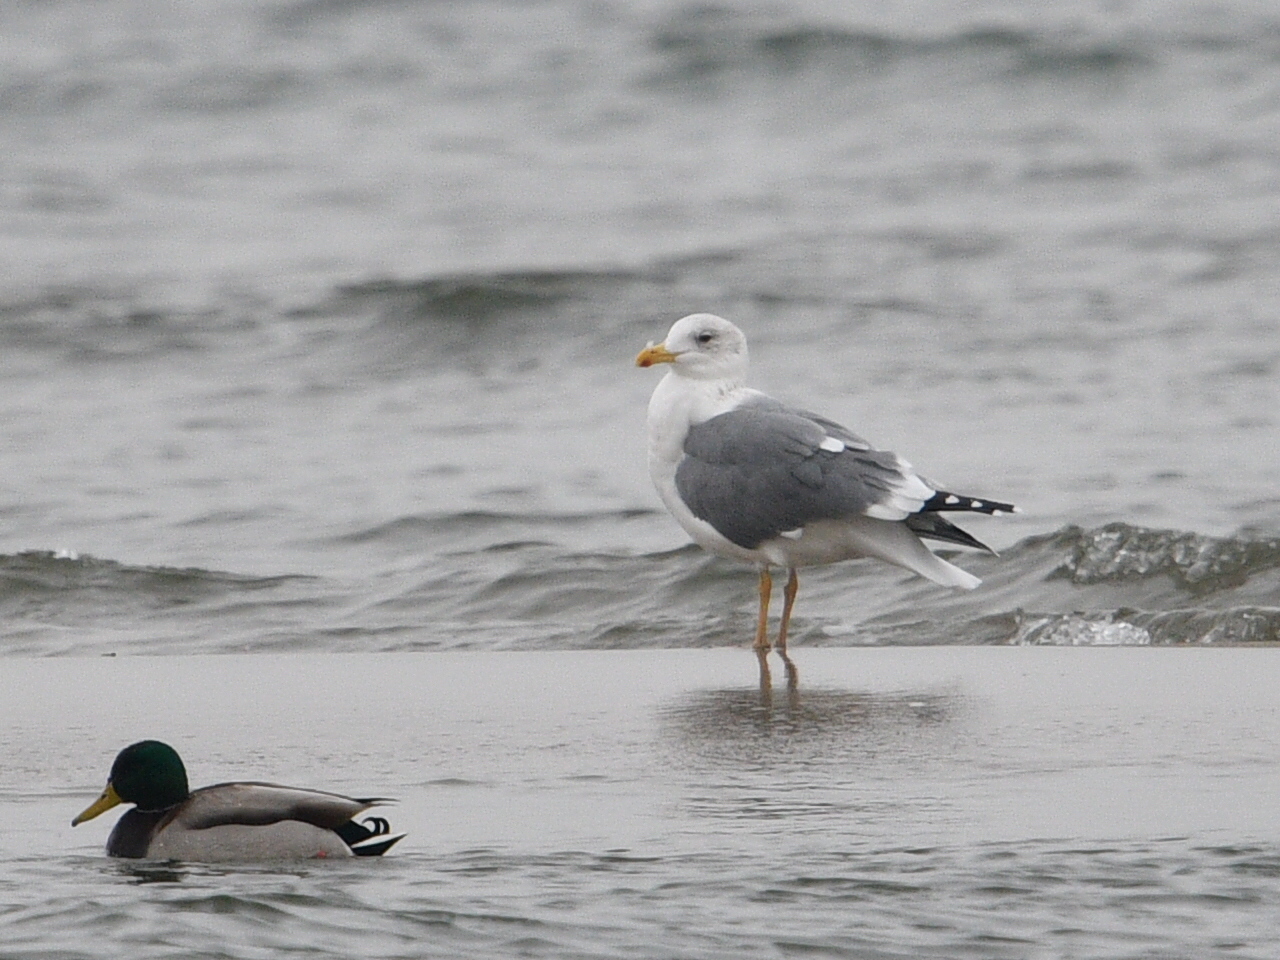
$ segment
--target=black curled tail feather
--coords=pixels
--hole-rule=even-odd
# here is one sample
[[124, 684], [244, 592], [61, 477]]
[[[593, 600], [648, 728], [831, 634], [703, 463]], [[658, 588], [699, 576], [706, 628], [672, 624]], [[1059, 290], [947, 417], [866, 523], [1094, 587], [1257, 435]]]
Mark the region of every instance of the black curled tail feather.
[[372, 843], [368, 842], [375, 837], [387, 836], [391, 829], [388, 819], [380, 817], [366, 817], [361, 821], [349, 820], [334, 829], [356, 856], [380, 856], [403, 837], [403, 834]]
[[381, 817], [372, 816], [363, 819], [360, 824], [370, 831], [370, 835], [374, 836], [386, 834], [390, 833], [391, 828], [388, 819]]

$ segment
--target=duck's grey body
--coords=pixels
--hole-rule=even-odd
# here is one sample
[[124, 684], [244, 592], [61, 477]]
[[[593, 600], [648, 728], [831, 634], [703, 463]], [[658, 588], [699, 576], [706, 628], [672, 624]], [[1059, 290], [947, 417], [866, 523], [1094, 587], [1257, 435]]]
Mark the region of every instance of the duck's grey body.
[[[257, 825], [225, 824], [196, 831], [173, 827], [161, 829], [150, 839], [143, 857], [154, 859], [213, 862], [283, 860], [339, 857], [344, 858], [354, 856], [350, 847], [333, 831], [299, 821], [285, 820], [269, 824]], [[115, 856], [131, 856], [112, 850], [113, 833], [107, 850]]]
[[378, 835], [351, 821], [379, 801], [372, 799], [360, 800], [325, 792], [254, 782], [232, 782], [198, 789], [176, 807], [161, 811], [130, 810], [120, 818], [107, 841], [107, 853], [115, 857], [207, 861], [234, 861], [342, 857], [354, 856], [352, 848], [338, 831], [349, 825], [372, 836]]

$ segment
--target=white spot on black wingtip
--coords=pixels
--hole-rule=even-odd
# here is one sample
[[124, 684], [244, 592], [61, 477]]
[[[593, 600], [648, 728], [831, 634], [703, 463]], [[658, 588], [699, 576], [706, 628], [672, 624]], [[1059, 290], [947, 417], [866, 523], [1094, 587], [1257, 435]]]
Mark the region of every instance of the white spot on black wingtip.
[[969, 503], [970, 508], [974, 510], [982, 510], [984, 506], [983, 502], [978, 500], [971, 500]]
[[953, 494], [947, 496], [945, 501], [947, 505], [955, 505], [960, 503], [960, 498]]

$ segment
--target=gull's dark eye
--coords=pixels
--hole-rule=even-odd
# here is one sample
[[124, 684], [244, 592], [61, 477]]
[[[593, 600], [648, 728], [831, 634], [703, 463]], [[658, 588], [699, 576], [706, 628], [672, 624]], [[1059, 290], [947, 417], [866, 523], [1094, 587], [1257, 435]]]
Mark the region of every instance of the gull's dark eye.
[[696, 339], [698, 344], [703, 345], [709, 344], [714, 338], [714, 334], [709, 332], [702, 332], [697, 335]]

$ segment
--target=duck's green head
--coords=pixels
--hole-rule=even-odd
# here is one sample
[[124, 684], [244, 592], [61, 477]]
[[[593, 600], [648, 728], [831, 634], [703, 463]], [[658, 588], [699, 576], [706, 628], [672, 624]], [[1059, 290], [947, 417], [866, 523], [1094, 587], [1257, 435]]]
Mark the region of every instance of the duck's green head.
[[168, 809], [189, 797], [189, 789], [185, 768], [180, 757], [173, 748], [160, 741], [147, 740], [130, 745], [120, 752], [113, 765], [107, 785], [100, 797], [72, 821], [73, 826], [94, 818], [121, 803], [134, 803], [140, 810], [151, 811]]

